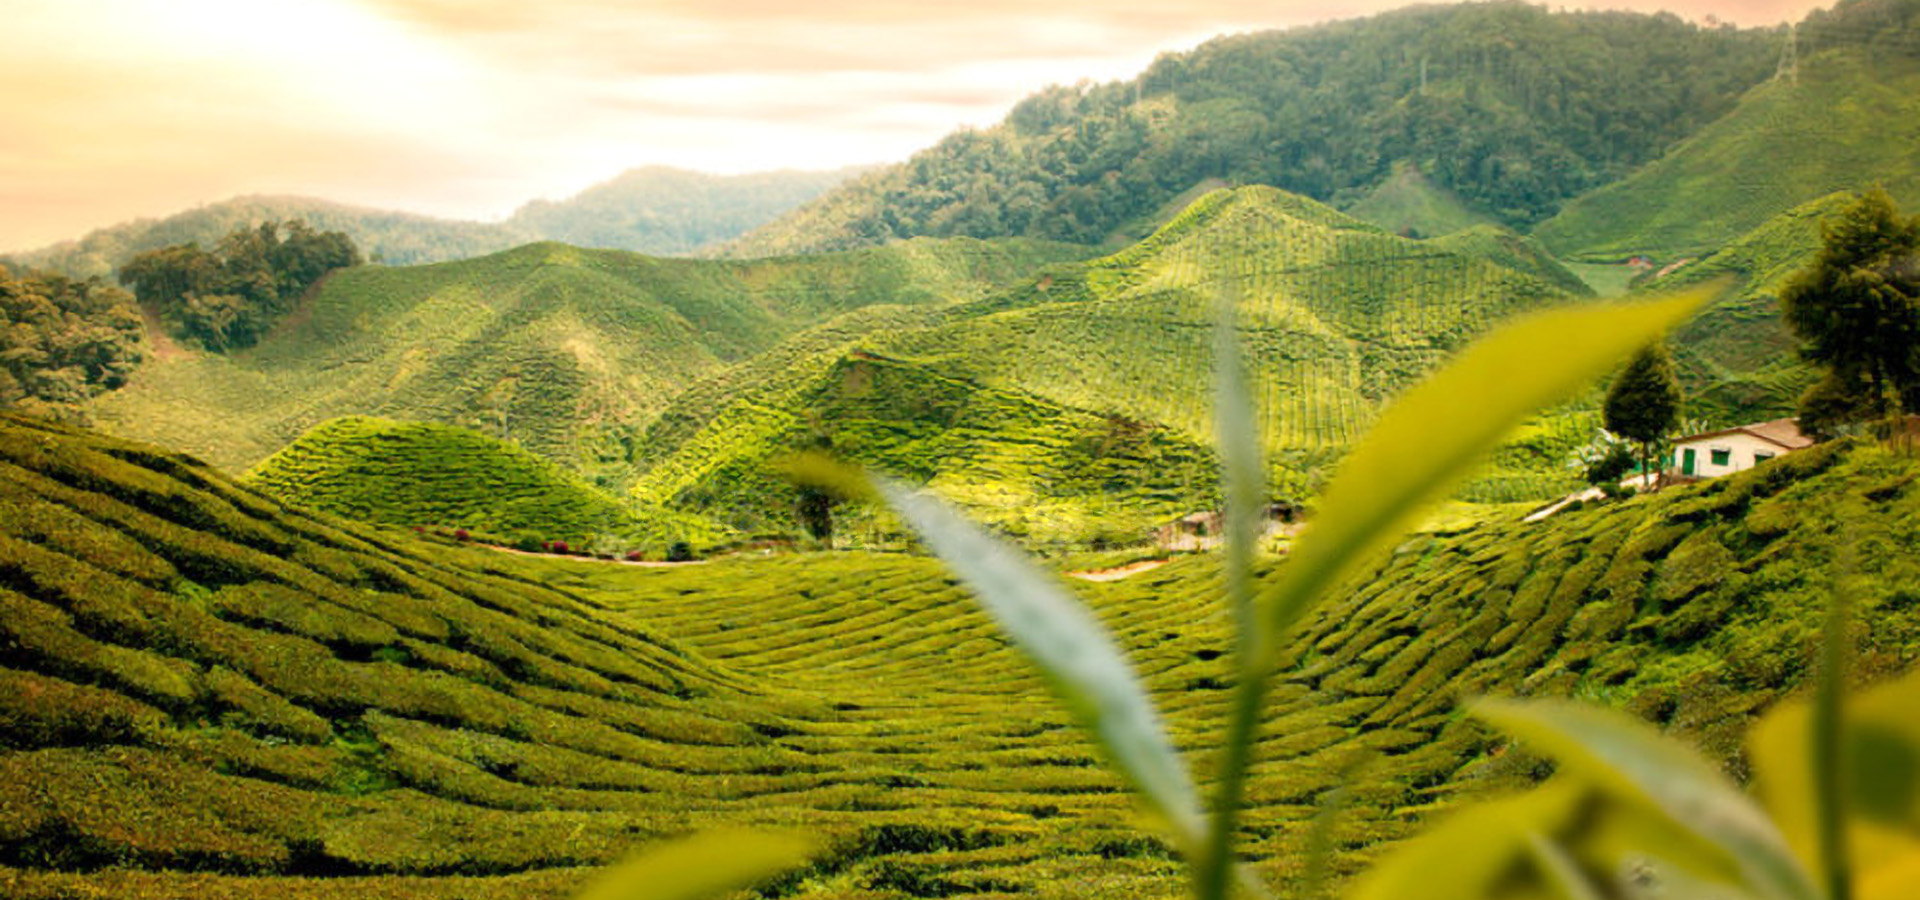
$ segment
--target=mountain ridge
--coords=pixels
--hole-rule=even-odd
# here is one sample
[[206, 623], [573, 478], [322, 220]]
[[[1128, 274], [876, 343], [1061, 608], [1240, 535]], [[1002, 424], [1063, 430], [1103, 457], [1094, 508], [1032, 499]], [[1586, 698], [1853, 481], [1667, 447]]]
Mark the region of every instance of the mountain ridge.
[[1411, 163], [1442, 189], [1514, 227], [1530, 226], [1572, 196], [1619, 177], [1730, 108], [1739, 94], [1771, 73], [1777, 55], [1773, 31], [1699, 28], [1677, 18], [1616, 13], [1555, 13], [1516, 2], [1420, 7], [1293, 30], [1222, 36], [1186, 53], [1166, 54], [1129, 82], [1048, 89], [1028, 97], [992, 128], [957, 132], [905, 162], [868, 174], [725, 246], [729, 254], [758, 255], [865, 245], [917, 234], [1032, 235], [1092, 244], [1199, 183], [1268, 184], [1346, 207]]

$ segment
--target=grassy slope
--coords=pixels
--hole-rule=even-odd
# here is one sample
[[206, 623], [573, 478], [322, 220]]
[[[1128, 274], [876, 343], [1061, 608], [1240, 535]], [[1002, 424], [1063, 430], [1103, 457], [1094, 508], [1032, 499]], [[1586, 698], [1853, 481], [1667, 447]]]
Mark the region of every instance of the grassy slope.
[[1821, 224], [1852, 200], [1849, 194], [1836, 193], [1801, 205], [1775, 217], [1713, 255], [1649, 282], [1650, 290], [1675, 289], [1720, 278], [1733, 279], [1729, 293], [1676, 332], [1672, 343], [1688, 400], [1687, 416], [1723, 425], [1793, 414], [1799, 394], [1818, 377], [1815, 370], [1798, 359], [1798, 342], [1780, 319], [1778, 296], [1788, 280], [1816, 256], [1822, 243]]
[[1776, 80], [1755, 88], [1734, 110], [1629, 177], [1574, 200], [1535, 232], [1558, 255], [1598, 260], [1620, 260], [1639, 253], [1670, 260], [1713, 252], [1781, 212], [1835, 191], [1861, 189], [1880, 182], [1905, 205], [1920, 203], [1920, 63], [1888, 56], [1870, 65], [1854, 51], [1830, 51], [1804, 63], [1798, 85]]
[[[1487, 229], [1425, 243], [1399, 238], [1315, 202], [1269, 188], [1254, 187], [1209, 194], [1142, 243], [1099, 261], [1051, 268], [1027, 286], [974, 303], [896, 317], [885, 330], [826, 329], [776, 350], [781, 364], [717, 376], [671, 406], [648, 434], [643, 455], [635, 494], [646, 502], [716, 513], [750, 530], [759, 515], [784, 525], [790, 500], [763, 470], [764, 460], [823, 431], [855, 459], [938, 487], [988, 520], [1038, 539], [1137, 538], [1148, 525], [1214, 502], [1201, 447], [1209, 443], [1213, 294], [1227, 280], [1239, 284], [1241, 319], [1263, 396], [1264, 428], [1284, 493], [1304, 498], [1316, 471], [1349, 443], [1383, 401], [1496, 320], [1585, 293], [1584, 285], [1523, 238]], [[1470, 492], [1480, 500], [1543, 496], [1562, 485], [1565, 446], [1585, 440], [1589, 415], [1543, 417]], [[1064, 463], [1087, 457], [1118, 468], [1088, 479]], [[847, 384], [879, 373], [890, 388], [856, 396]]]
[[1469, 207], [1451, 192], [1434, 184], [1412, 163], [1403, 161], [1394, 165], [1392, 174], [1355, 203], [1346, 207], [1345, 211], [1394, 233], [1428, 237], [1447, 235], [1476, 226], [1498, 224], [1494, 217]]
[[1050, 261], [1077, 256], [1078, 249], [1032, 242], [925, 241], [824, 256], [739, 262], [669, 260], [541, 243], [479, 259], [423, 267], [355, 269], [338, 273], [258, 347], [229, 356], [191, 354], [158, 360], [95, 409], [99, 422], [121, 434], [180, 446], [235, 472], [250, 466], [322, 420], [353, 413], [457, 424], [516, 441], [548, 459], [592, 472], [599, 461], [624, 461], [623, 437], [691, 379], [766, 348], [788, 334], [847, 310], [873, 304], [933, 303], [978, 295]]
[[[525, 559], [389, 537], [288, 511], [179, 456], [103, 438], [0, 418], [0, 645], [9, 648], [0, 676], [0, 882], [12, 898], [50, 898], [97, 892], [138, 898], [561, 897], [592, 865], [657, 836], [724, 823], [793, 824], [825, 837], [831, 848], [790, 890], [807, 897], [937, 896], [989, 889], [1049, 897], [1173, 897], [1184, 886], [1163, 845], [1135, 831], [1131, 803], [1009, 648], [932, 560], [855, 554], [739, 559], [668, 570]], [[1920, 540], [1920, 468], [1881, 450], [1830, 447], [1780, 459], [1751, 473], [1526, 526], [1512, 522], [1417, 538], [1307, 621], [1268, 708], [1244, 831], [1256, 868], [1283, 881], [1297, 878], [1315, 805], [1355, 759], [1366, 760], [1336, 830], [1336, 871], [1348, 872], [1458, 798], [1525, 781], [1540, 770], [1455, 713], [1456, 698], [1484, 692], [1582, 696], [1626, 706], [1697, 739], [1740, 772], [1735, 733], [1753, 711], [1804, 681], [1835, 539], [1862, 548], [1861, 660], [1868, 675], [1905, 667], [1920, 644], [1915, 558], [1897, 550]], [[1077, 586], [1125, 644], [1203, 781], [1224, 705], [1228, 639], [1213, 561], [1195, 557], [1119, 583]]]
[[702, 541], [712, 538], [697, 523], [659, 513], [639, 516], [604, 493], [520, 447], [454, 426], [352, 417], [322, 423], [248, 472], [245, 481], [252, 487], [283, 502], [360, 521], [398, 525], [432, 525], [466, 529], [493, 537], [567, 541], [571, 547], [586, 547], [599, 534], [662, 545], [683, 535]]
[[1530, 275], [1572, 294], [1595, 293], [1588, 282], [1550, 254], [1538, 241], [1497, 225], [1480, 224], [1465, 227], [1431, 240], [1431, 245], [1465, 256], [1482, 258], [1514, 270]]

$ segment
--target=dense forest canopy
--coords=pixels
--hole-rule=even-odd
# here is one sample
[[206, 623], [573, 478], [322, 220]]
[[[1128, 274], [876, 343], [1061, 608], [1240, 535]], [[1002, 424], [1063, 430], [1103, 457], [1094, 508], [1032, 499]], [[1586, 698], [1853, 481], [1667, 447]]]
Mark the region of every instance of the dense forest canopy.
[[740, 252], [783, 252], [860, 244], [913, 235], [1026, 235], [1095, 243], [1206, 180], [1269, 184], [1339, 205], [1355, 202], [1392, 174], [1396, 161], [1411, 161], [1439, 186], [1512, 225], [1524, 226], [1548, 216], [1566, 199], [1618, 178], [1730, 109], [1744, 91], [1774, 73], [1785, 31], [1702, 27], [1667, 14], [1555, 13], [1521, 2], [1412, 8], [1357, 21], [1217, 38], [1188, 53], [1164, 55], [1134, 81], [1049, 88], [1021, 102], [996, 128], [958, 132], [899, 166], [874, 173], [743, 239]]
[[301, 294], [331, 270], [361, 264], [360, 253], [349, 237], [340, 232], [319, 232], [297, 220], [283, 224], [270, 222], [234, 230], [211, 252], [191, 243], [140, 253], [119, 269], [118, 278], [132, 289], [137, 299], [156, 311], [181, 334], [217, 351], [251, 346], [279, 316], [289, 311]]
[[141, 322], [128, 293], [98, 280], [78, 281], [54, 274], [31, 272], [17, 275], [0, 265], [0, 408], [16, 409], [54, 418], [79, 418], [80, 405], [99, 392], [121, 386], [142, 357], [140, 348]]

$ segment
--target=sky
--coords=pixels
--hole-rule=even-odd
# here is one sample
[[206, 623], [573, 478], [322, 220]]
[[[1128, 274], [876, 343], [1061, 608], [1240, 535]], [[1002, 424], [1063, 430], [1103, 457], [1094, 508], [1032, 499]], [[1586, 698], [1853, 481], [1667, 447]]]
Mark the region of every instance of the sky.
[[[899, 161], [958, 127], [991, 125], [1018, 99], [1046, 85], [1131, 77], [1161, 52], [1185, 50], [1219, 33], [1296, 26], [1394, 9], [1402, 0], [579, 0], [7, 0], [7, 52], [0, 55], [0, 250], [28, 249], [138, 216], [160, 216], [243, 193], [306, 194], [348, 203], [490, 221], [537, 197], [562, 198], [638, 165], [661, 164], [722, 173]], [[1764, 25], [1799, 19], [1822, 0], [1598, 0], [1553, 6], [1673, 12], [1689, 19]]]

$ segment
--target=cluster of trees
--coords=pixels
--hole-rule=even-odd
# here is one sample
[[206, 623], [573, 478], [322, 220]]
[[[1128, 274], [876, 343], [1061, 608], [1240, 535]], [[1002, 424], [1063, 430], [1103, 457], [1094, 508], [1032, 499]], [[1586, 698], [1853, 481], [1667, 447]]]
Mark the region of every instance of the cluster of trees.
[[279, 316], [290, 310], [301, 294], [331, 270], [360, 264], [360, 253], [344, 232], [319, 232], [300, 220], [283, 223], [270, 222], [240, 227], [226, 235], [211, 252], [193, 242], [139, 253], [118, 269], [118, 279], [132, 289], [139, 302], [154, 310], [180, 334], [216, 351], [251, 346]]
[[1823, 247], [1816, 260], [1792, 279], [1780, 296], [1784, 320], [1803, 341], [1802, 356], [1826, 370], [1825, 376], [1802, 396], [1798, 415], [1802, 430], [1829, 436], [1862, 421], [1896, 422], [1909, 411], [1920, 409], [1920, 216], [1903, 217], [1886, 191], [1877, 188], [1866, 192], [1823, 228]]
[[1206, 179], [1269, 184], [1342, 206], [1391, 176], [1395, 160], [1412, 160], [1438, 185], [1519, 227], [1551, 215], [1562, 201], [1619, 177], [1732, 108], [1741, 93], [1773, 73], [1783, 32], [1698, 27], [1667, 14], [1561, 13], [1518, 2], [1418, 8], [1307, 29], [1218, 38], [1188, 53], [1164, 55], [1134, 82], [1051, 88], [1023, 101], [995, 129], [959, 132], [901, 166], [873, 174], [744, 242], [751, 250], [792, 250], [851, 245], [913, 235], [1028, 236], [1094, 243]]
[[54, 418], [80, 418], [81, 405], [90, 397], [123, 384], [142, 357], [140, 346], [142, 325], [131, 296], [120, 289], [96, 280], [79, 281], [48, 273], [15, 274], [0, 267], [0, 406]]

